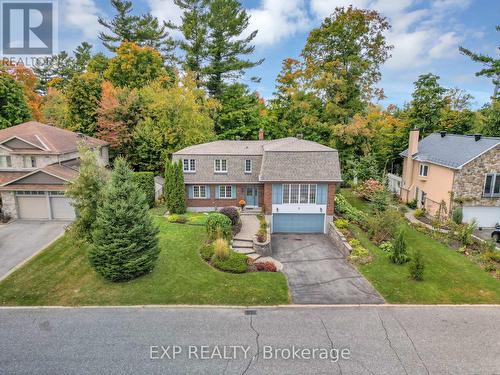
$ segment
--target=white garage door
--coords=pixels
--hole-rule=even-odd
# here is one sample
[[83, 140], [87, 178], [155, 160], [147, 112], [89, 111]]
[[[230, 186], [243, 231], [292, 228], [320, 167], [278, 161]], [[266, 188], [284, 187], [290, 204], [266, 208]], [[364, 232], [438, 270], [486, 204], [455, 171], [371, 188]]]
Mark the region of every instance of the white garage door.
[[62, 220], [71, 219], [75, 219], [75, 212], [73, 207], [72, 207], [69, 199], [63, 196], [50, 196], [50, 202], [52, 214], [52, 218]]
[[500, 223], [500, 207], [476, 207], [471, 206], [467, 207], [463, 207], [463, 212], [464, 222], [470, 222], [474, 219], [477, 219], [478, 226], [487, 228], [494, 227], [496, 223]]
[[45, 195], [35, 196], [22, 196], [18, 195], [17, 200], [19, 219], [49, 219], [49, 213], [46, 196]]

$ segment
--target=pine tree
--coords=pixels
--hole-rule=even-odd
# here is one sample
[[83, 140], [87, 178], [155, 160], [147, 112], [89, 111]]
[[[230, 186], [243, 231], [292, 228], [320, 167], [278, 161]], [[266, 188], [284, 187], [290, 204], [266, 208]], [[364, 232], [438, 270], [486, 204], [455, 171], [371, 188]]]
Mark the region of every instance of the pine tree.
[[165, 23], [161, 24], [158, 19], [150, 14], [141, 15], [139, 16], [131, 14], [132, 10], [132, 2], [123, 0], [111, 0], [111, 4], [116, 11], [117, 14], [110, 20], [99, 18], [98, 22], [103, 26], [110, 31], [110, 33], [100, 32], [99, 38], [110, 51], [114, 51], [125, 41], [132, 42], [140, 46], [148, 46], [163, 52], [166, 59], [173, 59], [172, 52], [175, 45], [167, 30], [167, 26]]
[[408, 261], [407, 248], [404, 231], [400, 231], [397, 236], [394, 242], [393, 243], [393, 251], [391, 255], [390, 254], [390, 259], [393, 263], [398, 264], [403, 264], [407, 262]]
[[83, 145], [79, 147], [80, 163], [80, 168], [79, 175], [68, 187], [66, 195], [72, 198], [72, 204], [76, 211], [76, 219], [72, 226], [75, 230], [76, 234], [91, 242], [93, 224], [96, 216], [97, 208], [102, 199], [104, 187], [107, 181], [107, 174], [103, 166], [99, 165], [95, 152], [87, 147]]
[[208, 77], [207, 87], [210, 94], [217, 99], [222, 95], [224, 81], [229, 78], [237, 78], [241, 76], [245, 70], [261, 64], [264, 60], [262, 59], [254, 62], [241, 57], [253, 53], [255, 47], [250, 44], [257, 34], [257, 30], [252, 32], [249, 36], [242, 38], [241, 35], [247, 29], [249, 22], [249, 16], [237, 0], [211, 0], [209, 3], [209, 9], [207, 17], [208, 33], [207, 41], [208, 63], [204, 70], [204, 74]]
[[206, 45], [208, 29], [207, 18], [208, 0], [174, 0], [175, 4], [183, 11], [182, 22], [181, 26], [175, 26], [171, 25], [169, 26], [182, 32], [184, 38], [179, 43], [180, 48], [184, 51], [185, 55], [183, 67], [187, 70], [194, 72], [198, 85], [202, 79], [202, 68], [208, 53]]
[[102, 204], [98, 207], [95, 225], [93, 232], [93, 246], [90, 252], [90, 261], [93, 267], [105, 278], [112, 281], [126, 281], [145, 274], [153, 270], [159, 254], [158, 237], [158, 229], [153, 222], [144, 193], [140, 191], [134, 181], [133, 173], [124, 159], [117, 157], [110, 181], [105, 191]]

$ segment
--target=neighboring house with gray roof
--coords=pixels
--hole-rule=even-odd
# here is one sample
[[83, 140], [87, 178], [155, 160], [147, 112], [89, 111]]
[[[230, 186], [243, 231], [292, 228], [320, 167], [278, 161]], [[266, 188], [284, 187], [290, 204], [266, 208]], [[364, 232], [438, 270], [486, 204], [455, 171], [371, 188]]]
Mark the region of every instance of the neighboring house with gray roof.
[[419, 141], [419, 130], [411, 130], [408, 149], [400, 154], [404, 159], [401, 193], [401, 197], [405, 201], [417, 200], [418, 207], [425, 207], [429, 214], [434, 215], [440, 208], [445, 214], [449, 215], [458, 203], [463, 205], [464, 221], [470, 222], [475, 219], [480, 227], [492, 227], [500, 221], [500, 138], [477, 135], [460, 135], [448, 134], [444, 132], [432, 134]]
[[82, 143], [95, 150], [102, 164], [108, 165], [108, 143], [98, 139], [37, 122], [32, 121], [0, 130], [0, 193], [2, 204], [1, 211], [16, 219], [51, 220], [57, 219], [66, 220], [76, 217], [69, 198], [64, 196], [67, 184], [78, 176], [79, 162], [78, 145]]
[[340, 165], [337, 150], [316, 143], [292, 137], [274, 140], [236, 141], [223, 140], [188, 147], [173, 154], [173, 161], [182, 160], [184, 171], [188, 209], [194, 211], [208, 211], [227, 206], [238, 206], [240, 201], [244, 200], [248, 208], [263, 208], [273, 232], [317, 232], [322, 233], [326, 232], [328, 222], [332, 220], [336, 186], [341, 182]]

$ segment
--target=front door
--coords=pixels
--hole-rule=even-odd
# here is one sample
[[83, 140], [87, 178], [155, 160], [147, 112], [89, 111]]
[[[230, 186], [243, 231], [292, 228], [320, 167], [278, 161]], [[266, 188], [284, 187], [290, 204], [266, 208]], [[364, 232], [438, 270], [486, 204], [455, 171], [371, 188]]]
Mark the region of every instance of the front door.
[[247, 206], [252, 207], [257, 207], [258, 205], [258, 188], [254, 186], [247, 186], [246, 188], [246, 192], [245, 199]]

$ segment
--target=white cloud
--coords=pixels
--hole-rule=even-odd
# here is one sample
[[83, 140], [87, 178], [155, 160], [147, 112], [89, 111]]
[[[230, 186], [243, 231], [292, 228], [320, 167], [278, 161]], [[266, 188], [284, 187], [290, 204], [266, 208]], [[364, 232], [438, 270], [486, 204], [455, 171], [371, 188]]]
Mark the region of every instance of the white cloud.
[[440, 35], [438, 39], [434, 45], [429, 51], [429, 57], [432, 59], [439, 59], [453, 57], [459, 55], [458, 49], [459, 43], [462, 39], [454, 32], [447, 32], [447, 33]]
[[250, 16], [248, 33], [258, 29], [258, 33], [253, 42], [258, 45], [270, 45], [280, 41], [285, 37], [289, 37], [299, 31], [305, 30], [311, 26], [309, 18], [307, 13], [305, 0], [291, 0], [278, 2], [273, 0], [262, 0], [260, 6], [257, 8], [247, 10]]
[[103, 14], [97, 6], [94, 0], [65, 0], [61, 3], [62, 7], [61, 13], [63, 22], [62, 29], [63, 31], [65, 27], [73, 28], [81, 31], [86, 39], [91, 40], [96, 40], [99, 32], [102, 28], [98, 21], [98, 17]]
[[[178, 25], [181, 23], [181, 19], [183, 12], [177, 5], [175, 5], [173, 0], [147, 0], [148, 5], [149, 5], [151, 10], [151, 14], [156, 17], [161, 21], [170, 21], [176, 25]], [[180, 32], [175, 30], [170, 33], [178, 37], [182, 36]]]

